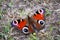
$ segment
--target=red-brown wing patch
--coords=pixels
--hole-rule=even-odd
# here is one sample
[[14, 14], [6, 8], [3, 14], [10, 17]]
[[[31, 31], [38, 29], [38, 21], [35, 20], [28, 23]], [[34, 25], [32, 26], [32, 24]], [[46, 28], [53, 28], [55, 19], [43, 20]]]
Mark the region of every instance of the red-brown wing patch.
[[22, 29], [27, 23], [27, 21], [25, 20], [23, 21], [21, 21], [18, 25], [18, 29], [22, 30]]
[[40, 14], [37, 14], [33, 16], [34, 19], [39, 20], [44, 20], [44, 15]]

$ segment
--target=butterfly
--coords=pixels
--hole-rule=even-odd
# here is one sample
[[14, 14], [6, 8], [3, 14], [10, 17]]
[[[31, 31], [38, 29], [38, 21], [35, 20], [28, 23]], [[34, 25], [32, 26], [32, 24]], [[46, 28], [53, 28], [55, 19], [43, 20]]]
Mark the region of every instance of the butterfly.
[[22, 33], [27, 34], [34, 33], [36, 29], [38, 31], [44, 28], [45, 23], [44, 19], [45, 20], [44, 16], [45, 10], [42, 8], [38, 10], [34, 13], [36, 14], [34, 14], [30, 17], [28, 14], [27, 19], [18, 19], [11, 22], [11, 25], [16, 27], [20, 30], [21, 30]]

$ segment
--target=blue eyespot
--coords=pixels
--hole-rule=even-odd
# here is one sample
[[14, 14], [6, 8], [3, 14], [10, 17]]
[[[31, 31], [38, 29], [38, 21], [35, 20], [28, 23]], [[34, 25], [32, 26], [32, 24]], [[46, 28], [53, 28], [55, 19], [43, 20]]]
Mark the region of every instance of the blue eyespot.
[[14, 27], [16, 25], [13, 25], [13, 20], [11, 23], [11, 27]]
[[40, 12], [44, 14], [45, 13], [45, 9], [43, 7], [42, 9], [41, 7]]
[[12, 21], [11, 24], [12, 28], [13, 27], [17, 26], [18, 22], [16, 21]]
[[23, 33], [25, 34], [29, 34], [29, 32], [28, 27], [24, 27], [22, 30]]
[[42, 26], [46, 25], [45, 24], [45, 21], [43, 20], [38, 20], [38, 23]]

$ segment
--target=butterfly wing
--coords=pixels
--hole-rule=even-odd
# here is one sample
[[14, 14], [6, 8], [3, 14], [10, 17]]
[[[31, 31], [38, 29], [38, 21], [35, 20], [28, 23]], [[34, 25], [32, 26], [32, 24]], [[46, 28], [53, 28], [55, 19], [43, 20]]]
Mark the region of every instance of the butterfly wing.
[[18, 29], [22, 30], [25, 25], [26, 27], [27, 21], [26, 20], [22, 20], [21, 22], [20, 20], [20, 24], [19, 22], [17, 28], [18, 26]]
[[[33, 28], [39, 30], [43, 28], [41, 25], [41, 24], [45, 24], [44, 19], [44, 12], [42, 10], [38, 11], [40, 10], [36, 11], [36, 14], [35, 14], [31, 17], [29, 19], [31, 25], [33, 25]], [[40, 24], [40, 22], [41, 22], [41, 23]]]

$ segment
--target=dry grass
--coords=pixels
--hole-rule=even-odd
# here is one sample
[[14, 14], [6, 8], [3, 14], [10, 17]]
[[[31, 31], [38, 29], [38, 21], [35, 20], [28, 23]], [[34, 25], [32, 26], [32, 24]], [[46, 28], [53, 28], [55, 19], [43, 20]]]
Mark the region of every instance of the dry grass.
[[[45, 22], [46, 20], [45, 29], [43, 31], [38, 33], [39, 37], [38, 35], [39, 39], [40, 40], [60, 40], [60, 0], [0, 0], [0, 40], [30, 40], [28, 39], [32, 40], [36, 40], [33, 38], [37, 36], [30, 37], [30, 35], [24, 35], [24, 34], [20, 32], [21, 31], [15, 28], [11, 27], [10, 22], [15, 19], [22, 18], [25, 18], [28, 17], [23, 15], [29, 15], [31, 13], [33, 13], [38, 9], [42, 7], [45, 8], [46, 11], [45, 16]], [[21, 15], [21, 13], [22, 13], [22, 14]], [[33, 14], [31, 14], [31, 15], [32, 15]], [[23, 17], [23, 16], [24, 16], [25, 17]]]

